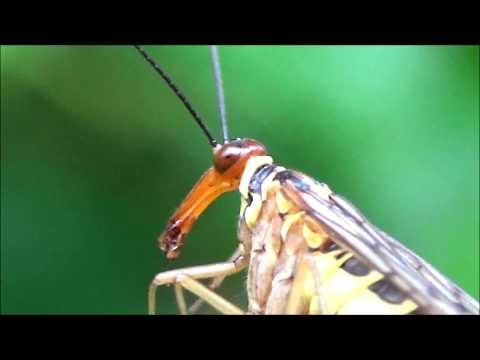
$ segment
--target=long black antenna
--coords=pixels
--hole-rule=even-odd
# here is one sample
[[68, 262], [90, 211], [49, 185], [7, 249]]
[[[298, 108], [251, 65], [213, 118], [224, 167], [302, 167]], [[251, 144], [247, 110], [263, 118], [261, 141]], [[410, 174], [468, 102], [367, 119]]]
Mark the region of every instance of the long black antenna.
[[221, 126], [224, 143], [227, 143], [229, 139], [228, 134], [226, 111], [223, 84], [222, 80], [220, 63], [219, 58], [217, 46], [211, 45], [210, 49], [213, 69], [215, 81], [215, 85], [217, 97]]
[[156, 71], [165, 81], [170, 88], [177, 96], [183, 103], [195, 120], [207, 137], [211, 146], [214, 147], [217, 145], [217, 142], [208, 129], [199, 114], [195, 111], [190, 103], [185, 96], [176, 85], [165, 71], [155, 61], [146, 51], [144, 48], [138, 45], [133, 45], [144, 58]]

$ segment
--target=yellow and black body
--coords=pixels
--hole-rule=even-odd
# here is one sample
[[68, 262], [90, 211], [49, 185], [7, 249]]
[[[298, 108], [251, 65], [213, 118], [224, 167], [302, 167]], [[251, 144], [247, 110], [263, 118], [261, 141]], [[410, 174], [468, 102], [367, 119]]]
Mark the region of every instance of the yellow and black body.
[[238, 236], [249, 256], [249, 265], [247, 285], [250, 312], [265, 314], [455, 314], [478, 313], [478, 303], [463, 291], [431, 267], [428, 263], [370, 224], [356, 208], [344, 199], [330, 190], [327, 185], [319, 183], [305, 175], [273, 164], [272, 157], [259, 156], [250, 158], [240, 185], [241, 205]]

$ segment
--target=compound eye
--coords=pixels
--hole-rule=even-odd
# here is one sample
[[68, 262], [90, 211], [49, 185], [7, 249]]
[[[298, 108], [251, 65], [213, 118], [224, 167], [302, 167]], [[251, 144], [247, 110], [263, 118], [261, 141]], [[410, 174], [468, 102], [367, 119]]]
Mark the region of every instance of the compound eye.
[[214, 164], [215, 169], [219, 172], [223, 173], [233, 166], [239, 159], [241, 154], [241, 149], [234, 147], [226, 147], [221, 150], [215, 155]]

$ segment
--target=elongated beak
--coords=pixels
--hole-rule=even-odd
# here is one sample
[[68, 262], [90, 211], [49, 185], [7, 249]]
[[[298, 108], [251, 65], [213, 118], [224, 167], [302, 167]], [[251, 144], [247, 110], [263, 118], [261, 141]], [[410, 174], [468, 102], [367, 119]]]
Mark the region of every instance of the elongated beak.
[[208, 206], [217, 198], [225, 192], [236, 190], [239, 185], [239, 179], [221, 174], [212, 166], [203, 175], [181, 204], [179, 208], [168, 221], [166, 229], [158, 239], [160, 247], [166, 254], [167, 259], [175, 259], [180, 253], [180, 249], [184, 244], [186, 235], [189, 233], [194, 223]]

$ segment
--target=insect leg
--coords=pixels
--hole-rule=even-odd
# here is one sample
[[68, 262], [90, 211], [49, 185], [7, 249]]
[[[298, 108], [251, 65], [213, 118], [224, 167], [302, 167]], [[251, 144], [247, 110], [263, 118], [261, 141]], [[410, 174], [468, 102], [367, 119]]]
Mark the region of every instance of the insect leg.
[[151, 283], [149, 290], [148, 302], [149, 308], [149, 314], [155, 314], [156, 294], [156, 290], [158, 286], [172, 284], [176, 285], [175, 291], [180, 311], [186, 313], [186, 307], [182, 292], [177, 286], [185, 288], [206, 301], [212, 306], [221, 312], [230, 313], [243, 313], [240, 309], [226, 301], [195, 279], [200, 279], [227, 276], [238, 272], [246, 267], [247, 263], [245, 258], [241, 256], [234, 261], [186, 268], [163, 272], [158, 274]]
[[181, 315], [187, 315], [188, 313], [186, 302], [184, 297], [182, 287], [180, 284], [177, 283], [174, 285], [176, 300]]
[[[208, 287], [210, 290], [214, 290], [219, 288], [227, 276], [223, 274], [214, 278], [213, 278]], [[188, 313], [193, 314], [197, 312], [204, 303], [204, 299], [200, 298], [198, 298], [190, 307], [188, 310]], [[232, 261], [234, 262], [241, 257], [243, 257], [243, 245], [241, 244], [227, 261]]]
[[221, 313], [229, 315], [242, 315], [245, 313], [241, 309], [226, 300], [220, 296], [198, 281], [186, 275], [179, 275], [178, 280], [180, 284], [185, 288], [204, 300]]

